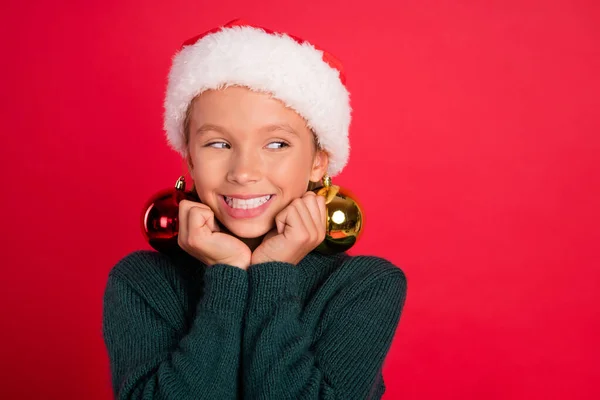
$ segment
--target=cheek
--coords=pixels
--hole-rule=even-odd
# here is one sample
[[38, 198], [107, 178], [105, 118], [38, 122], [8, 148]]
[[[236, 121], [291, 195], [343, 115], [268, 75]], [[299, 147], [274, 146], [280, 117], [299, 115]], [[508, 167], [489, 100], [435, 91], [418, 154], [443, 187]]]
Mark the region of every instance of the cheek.
[[220, 174], [213, 168], [208, 168], [205, 163], [197, 163], [194, 167], [190, 173], [194, 181], [194, 184], [199, 196], [203, 199], [208, 199], [207, 194], [211, 193], [215, 189], [218, 187], [221, 181], [220, 179]]
[[311, 164], [303, 157], [296, 157], [283, 160], [277, 164], [277, 166], [268, 169], [268, 177], [270, 181], [281, 189], [286, 196], [295, 197], [299, 197], [306, 191], [307, 185], [310, 175]]

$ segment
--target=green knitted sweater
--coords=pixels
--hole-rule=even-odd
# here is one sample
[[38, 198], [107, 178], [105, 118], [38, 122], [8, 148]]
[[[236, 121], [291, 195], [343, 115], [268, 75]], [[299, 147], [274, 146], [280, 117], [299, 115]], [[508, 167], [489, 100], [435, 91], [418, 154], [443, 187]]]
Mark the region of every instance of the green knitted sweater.
[[104, 297], [103, 334], [109, 357], [114, 392], [117, 399], [344, 399], [380, 399], [385, 390], [382, 367], [398, 325], [406, 294], [406, 280], [402, 270], [381, 258], [340, 254], [329, 257], [310, 252], [298, 265], [276, 262], [253, 265], [246, 271], [230, 265], [206, 266], [180, 249], [171, 255], [143, 250], [134, 252], [121, 259], [110, 272]]

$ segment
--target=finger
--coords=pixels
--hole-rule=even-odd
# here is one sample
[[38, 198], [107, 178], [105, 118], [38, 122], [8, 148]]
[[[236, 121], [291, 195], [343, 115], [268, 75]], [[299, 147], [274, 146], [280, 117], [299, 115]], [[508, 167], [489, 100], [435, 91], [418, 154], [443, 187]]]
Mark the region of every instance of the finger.
[[189, 212], [192, 207], [198, 207], [206, 210], [212, 212], [209, 207], [201, 203], [188, 200], [181, 200], [178, 207], [178, 234], [181, 238], [185, 240], [189, 235], [189, 227], [190, 229], [189, 220]]
[[204, 204], [199, 202], [195, 202], [190, 200], [185, 199], [180, 201], [178, 207], [180, 211], [182, 211], [182, 209], [187, 216], [187, 213], [191, 207], [197, 207], [208, 210], [211, 210], [208, 206]]
[[179, 203], [178, 212], [178, 241], [179, 245], [183, 247], [186, 242], [187, 244], [188, 232], [188, 220], [187, 216], [188, 216], [189, 209], [192, 205], [192, 202], [187, 200], [183, 200]]
[[195, 254], [199, 256], [201, 260], [206, 261], [205, 256], [205, 252], [210, 243], [210, 239], [213, 234], [208, 224], [210, 216], [206, 215], [206, 210], [199, 207], [192, 206], [189, 210], [188, 215], [188, 235], [185, 240], [184, 244], [191, 254]]
[[289, 211], [289, 207], [290, 206], [286, 207], [282, 210], [276, 215], [275, 220], [278, 235], [279, 234], [283, 234], [285, 230], [287, 215]]
[[188, 218], [189, 221], [188, 226], [189, 233], [190, 235], [198, 233], [204, 236], [210, 236], [215, 230], [216, 225], [214, 217], [214, 213], [209, 209], [201, 208], [203, 207], [192, 206], [189, 211]]
[[307, 239], [313, 241], [318, 237], [318, 231], [308, 206], [307, 206], [305, 198], [301, 198], [294, 200], [293, 205], [297, 210], [300, 217], [305, 230], [308, 235]]
[[307, 206], [310, 212], [312, 220], [316, 229], [319, 233], [323, 230], [325, 226], [324, 222], [324, 215], [325, 211], [324, 207], [324, 198], [315, 194], [311, 192], [306, 192], [308, 193], [303, 196], [303, 200]]
[[315, 193], [315, 197], [317, 201], [319, 209], [320, 215], [320, 223], [322, 223], [324, 227], [325, 225], [326, 227], [327, 215], [326, 197], [322, 195], [316, 195]]
[[307, 236], [307, 230], [304, 224], [297, 208], [295, 205], [301, 199], [296, 199], [276, 216], [276, 223], [278, 228], [278, 232], [288, 238], [293, 236], [293, 238]]
[[325, 197], [316, 195], [314, 196], [310, 196], [306, 198], [307, 205], [311, 211], [311, 213], [317, 232], [317, 236], [314, 241], [320, 243], [325, 239], [326, 233], [327, 209], [326, 211]]
[[327, 209], [326, 200], [324, 196], [317, 196], [317, 199], [319, 207], [320, 214], [321, 216], [320, 223], [323, 229], [323, 238], [324, 238], [326, 230], [327, 230], [327, 223], [328, 213]]
[[326, 225], [327, 211], [325, 202], [325, 198], [322, 196], [315, 196], [316, 205], [317, 211], [313, 216], [315, 219], [315, 224], [317, 228], [318, 235], [317, 240], [318, 243], [322, 242], [325, 238], [326, 234]]

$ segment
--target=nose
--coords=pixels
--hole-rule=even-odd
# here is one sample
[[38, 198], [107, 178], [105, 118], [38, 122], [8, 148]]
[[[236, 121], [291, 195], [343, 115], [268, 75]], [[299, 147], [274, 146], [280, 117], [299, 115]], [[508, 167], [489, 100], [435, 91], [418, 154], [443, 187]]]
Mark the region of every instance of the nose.
[[244, 185], [256, 182], [260, 180], [262, 176], [262, 163], [259, 152], [255, 149], [240, 149], [233, 153], [227, 179], [232, 182], [242, 185]]

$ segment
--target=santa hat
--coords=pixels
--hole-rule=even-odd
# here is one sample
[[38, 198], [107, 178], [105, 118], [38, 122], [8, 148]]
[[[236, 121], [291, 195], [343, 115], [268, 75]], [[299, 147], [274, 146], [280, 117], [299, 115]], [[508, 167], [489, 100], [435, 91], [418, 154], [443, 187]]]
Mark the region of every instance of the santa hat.
[[294, 110], [307, 121], [307, 125], [316, 134], [319, 146], [329, 154], [328, 174], [333, 177], [342, 171], [349, 159], [349, 144], [348, 133], [351, 117], [349, 94], [345, 86], [345, 79], [341, 63], [332, 55], [297, 37], [248, 24], [240, 20], [235, 20], [223, 26], [209, 31], [185, 41], [180, 49], [174, 56], [168, 79], [165, 102], [164, 128], [169, 145], [181, 154], [185, 156], [184, 125], [187, 108], [194, 97], [207, 90], [236, 85], [268, 93]]

